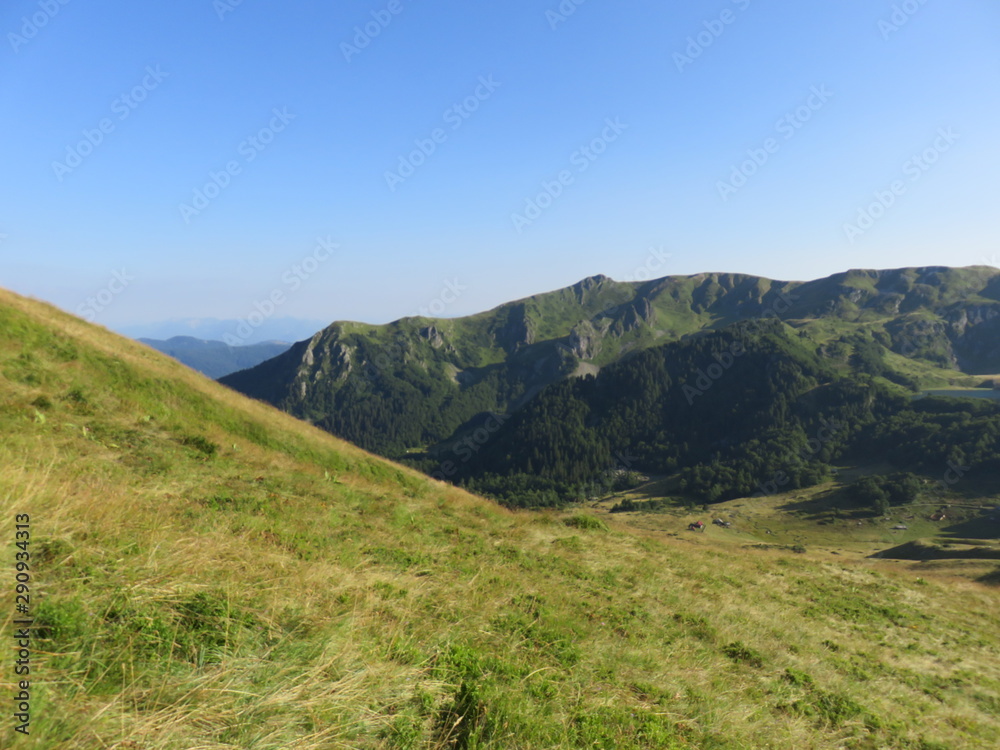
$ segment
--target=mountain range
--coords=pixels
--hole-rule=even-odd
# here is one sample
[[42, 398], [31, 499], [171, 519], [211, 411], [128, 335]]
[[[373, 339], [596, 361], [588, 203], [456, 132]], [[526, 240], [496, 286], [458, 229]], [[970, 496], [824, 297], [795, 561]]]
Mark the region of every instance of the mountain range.
[[222, 377], [231, 373], [250, 368], [285, 352], [292, 345], [279, 341], [270, 341], [240, 346], [232, 346], [222, 341], [205, 340], [187, 336], [175, 336], [165, 340], [138, 338], [140, 342], [174, 358], [186, 365], [214, 379]]
[[[767, 485], [768, 459], [799, 453], [788, 445], [747, 452], [759, 434], [779, 434], [801, 444], [822, 420], [851, 418], [851, 428], [829, 443], [821, 461], [792, 461], [803, 483], [827, 475], [835, 453], [861, 450], [861, 429], [876, 419], [914, 409], [907, 395], [924, 389], [992, 385], [992, 374], [1000, 371], [1000, 270], [988, 267], [926, 267], [885, 270], [854, 270], [809, 282], [779, 281], [741, 274], [711, 273], [626, 283], [595, 275], [563, 289], [514, 301], [477, 315], [453, 319], [405, 318], [383, 326], [339, 321], [269, 361], [221, 379], [224, 384], [269, 403], [372, 451], [410, 462], [428, 472], [522, 504], [547, 504], [580, 495], [582, 485], [606, 477], [618, 454], [636, 455], [635, 468], [648, 473], [687, 472], [685, 488], [699, 488], [692, 496], [711, 500]], [[735, 478], [725, 483], [708, 465], [729, 466]], [[868, 406], [862, 415], [853, 406], [858, 399]]]

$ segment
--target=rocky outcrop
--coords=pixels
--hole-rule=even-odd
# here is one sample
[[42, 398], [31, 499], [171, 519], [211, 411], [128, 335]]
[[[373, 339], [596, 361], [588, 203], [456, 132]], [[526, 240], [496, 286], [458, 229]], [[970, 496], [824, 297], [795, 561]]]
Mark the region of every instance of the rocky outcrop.
[[500, 324], [491, 330], [491, 334], [495, 342], [507, 352], [512, 353], [527, 345], [534, 343], [535, 339], [533, 323], [527, 314], [526, 306], [522, 303], [509, 306], [505, 316]]
[[301, 362], [290, 390], [296, 399], [305, 399], [310, 388], [323, 379], [342, 381], [348, 378], [353, 369], [351, 348], [334, 338], [329, 337], [320, 332], [311, 339], [301, 357]]
[[647, 297], [643, 296], [619, 307], [619, 316], [610, 329], [611, 335], [621, 336], [644, 326], [649, 326], [655, 321], [655, 310]]
[[1000, 304], [972, 304], [946, 312], [944, 317], [955, 335], [960, 337], [965, 335], [968, 329], [994, 319], [1000, 315]]
[[623, 318], [623, 326], [626, 331], [631, 331], [644, 325], [651, 325], [655, 317], [655, 311], [648, 298], [643, 297], [635, 300], [626, 308]]
[[571, 289], [578, 303], [583, 304], [586, 293], [597, 288], [603, 283], [610, 280], [607, 276], [599, 274], [594, 276], [588, 277], [572, 285]]
[[573, 328], [567, 339], [567, 345], [574, 356], [582, 360], [591, 360], [601, 351], [601, 335], [590, 322], [584, 321]]
[[959, 366], [967, 372], [978, 374], [991, 374], [1000, 372], [1000, 304], [979, 304], [966, 306], [947, 312], [945, 318]]
[[419, 329], [418, 335], [427, 340], [433, 348], [437, 349], [443, 346], [445, 343], [441, 332], [433, 325]]

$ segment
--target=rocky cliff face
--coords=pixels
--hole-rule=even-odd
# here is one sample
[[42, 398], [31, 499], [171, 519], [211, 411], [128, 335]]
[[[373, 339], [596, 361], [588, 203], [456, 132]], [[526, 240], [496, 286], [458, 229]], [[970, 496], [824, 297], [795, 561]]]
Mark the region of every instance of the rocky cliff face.
[[324, 332], [319, 332], [310, 339], [303, 353], [293, 382], [290, 388], [290, 394], [301, 400], [307, 399], [310, 389], [323, 381], [343, 382], [347, 380], [353, 370], [351, 348], [340, 342], [329, 329]]
[[582, 360], [591, 360], [600, 352], [602, 336], [590, 321], [583, 321], [573, 328], [568, 338], [568, 347], [572, 355]]
[[528, 317], [525, 304], [511, 305], [504, 318], [490, 331], [496, 343], [508, 353], [513, 353], [523, 347], [534, 343], [535, 338], [533, 321]]
[[427, 340], [433, 348], [438, 349], [445, 345], [444, 339], [437, 327], [432, 325], [420, 329], [418, 333], [423, 338]]
[[570, 287], [579, 305], [585, 303], [588, 293], [598, 289], [606, 282], [612, 281], [607, 277], [601, 274], [583, 279]]
[[949, 312], [945, 317], [957, 365], [967, 372], [978, 374], [993, 374], [1000, 373], [1000, 302], [986, 305], [972, 305]]
[[624, 333], [633, 331], [643, 326], [651, 326], [655, 320], [655, 311], [648, 297], [644, 297], [637, 299], [627, 306], [621, 319], [621, 331]]

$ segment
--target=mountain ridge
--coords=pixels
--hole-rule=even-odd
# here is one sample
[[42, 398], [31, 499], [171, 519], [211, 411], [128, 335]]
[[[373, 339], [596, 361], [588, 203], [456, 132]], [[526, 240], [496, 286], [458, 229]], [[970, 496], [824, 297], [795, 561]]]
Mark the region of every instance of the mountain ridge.
[[[448, 439], [478, 413], [516, 411], [547, 386], [573, 375], [586, 375], [645, 348], [698, 335], [746, 320], [773, 317], [792, 323], [812, 338], [817, 348], [843, 346], [844, 337], [859, 331], [876, 338], [886, 349], [924, 368], [928, 378], [944, 379], [949, 368], [957, 375], [1000, 372], [1000, 351], [992, 342], [1000, 327], [1000, 270], [981, 266], [956, 269], [932, 266], [884, 270], [854, 269], [809, 282], [781, 281], [746, 274], [706, 273], [622, 283], [601, 275], [590, 276], [567, 287], [514, 300], [475, 315], [448, 319], [405, 317], [384, 325], [336, 321], [277, 358], [221, 379], [224, 384], [270, 403], [367, 448], [390, 456]], [[370, 425], [410, 423], [376, 435]]]

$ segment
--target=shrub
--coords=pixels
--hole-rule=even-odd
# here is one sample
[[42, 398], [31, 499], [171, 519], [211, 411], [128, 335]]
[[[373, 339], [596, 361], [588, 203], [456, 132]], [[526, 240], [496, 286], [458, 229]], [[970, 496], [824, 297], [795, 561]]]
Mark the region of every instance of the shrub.
[[722, 652], [733, 661], [745, 663], [754, 667], [762, 667], [764, 663], [763, 657], [760, 653], [739, 641], [735, 641], [723, 647]]
[[563, 523], [567, 526], [584, 530], [607, 531], [608, 527], [603, 521], [593, 516], [586, 514], [578, 514], [564, 520]]
[[30, 403], [37, 408], [42, 410], [46, 410], [50, 409], [53, 405], [51, 400], [45, 395], [40, 395]]
[[80, 599], [69, 599], [55, 600], [43, 598], [34, 610], [34, 624], [36, 637], [42, 640], [49, 639], [59, 641], [59, 646], [54, 650], [59, 650], [66, 642], [82, 635], [86, 628], [86, 615]]
[[805, 687], [810, 687], [814, 685], [814, 681], [812, 677], [803, 671], [792, 668], [785, 669], [784, 679], [793, 685]]
[[839, 726], [849, 720], [861, 717], [865, 714], [863, 707], [846, 695], [820, 690], [813, 690], [807, 699], [797, 701], [791, 706], [794, 710], [805, 716], [816, 719], [821, 723], [827, 723], [833, 726]]
[[220, 446], [210, 441], [206, 438], [202, 436], [184, 434], [179, 439], [180, 444], [190, 448], [203, 454], [207, 457], [215, 456]]

